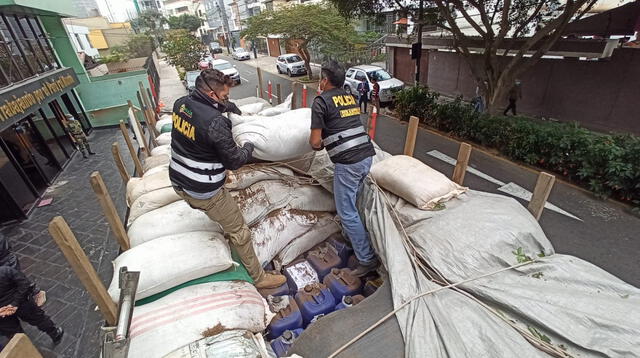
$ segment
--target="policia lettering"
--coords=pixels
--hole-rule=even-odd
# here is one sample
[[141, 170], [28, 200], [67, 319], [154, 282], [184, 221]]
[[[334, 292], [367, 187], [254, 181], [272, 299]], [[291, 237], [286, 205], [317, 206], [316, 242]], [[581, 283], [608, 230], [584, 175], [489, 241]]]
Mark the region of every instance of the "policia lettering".
[[[353, 95], [336, 95], [332, 97], [333, 102], [336, 107], [340, 107], [356, 105], [356, 101]], [[349, 117], [356, 115], [360, 115], [361, 111], [360, 108], [350, 108], [348, 109], [344, 109], [339, 112], [341, 118]]]
[[[172, 116], [173, 127], [180, 133], [191, 140], [195, 142], [195, 127], [190, 123], [176, 114], [177, 113], [173, 113]], [[179, 110], [181, 114], [190, 119], [193, 113], [183, 104]]]

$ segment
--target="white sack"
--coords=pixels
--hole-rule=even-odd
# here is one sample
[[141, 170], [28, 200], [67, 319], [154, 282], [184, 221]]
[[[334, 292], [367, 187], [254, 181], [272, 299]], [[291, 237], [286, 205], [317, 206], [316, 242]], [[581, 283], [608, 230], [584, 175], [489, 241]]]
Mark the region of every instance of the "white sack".
[[164, 358], [221, 358], [234, 357], [238, 358], [245, 357], [261, 357], [263, 350], [258, 340], [261, 335], [254, 336], [251, 332], [244, 330], [230, 330], [191, 343], [178, 349], [163, 357]]
[[169, 145], [159, 145], [151, 150], [151, 156], [164, 155], [166, 155], [170, 156], [171, 154], [171, 146]]
[[138, 198], [143, 195], [159, 189], [168, 188], [172, 187], [169, 177], [168, 171], [159, 171], [152, 174], [146, 175], [140, 178], [131, 178], [127, 184], [126, 189], [126, 194], [127, 204], [130, 205]]
[[397, 155], [384, 160], [372, 166], [370, 173], [378, 185], [410, 202], [417, 207], [424, 210], [432, 210], [439, 203], [447, 201], [467, 191], [467, 188], [458, 185], [450, 180], [441, 173], [431, 168], [417, 159], [403, 155]]
[[242, 115], [253, 115], [258, 113], [267, 108], [270, 108], [270, 105], [268, 103], [256, 102], [257, 103], [252, 103], [239, 106], [238, 107], [239, 109], [242, 113]]
[[155, 156], [151, 156], [146, 158], [143, 164], [143, 170], [146, 172], [151, 169], [159, 166], [168, 165], [170, 161], [170, 156], [168, 155], [157, 155]]
[[233, 127], [232, 131], [234, 139], [237, 143], [242, 144], [248, 141], [254, 144], [254, 157], [264, 160], [275, 161], [285, 160], [298, 157], [312, 151], [309, 141], [311, 118], [311, 109], [307, 108], [303, 108], [290, 111], [277, 116], [271, 117], [267, 120], [255, 120], [241, 123]]
[[130, 224], [127, 233], [129, 237], [131, 246], [135, 247], [145, 242], [166, 236], [181, 234], [186, 234], [197, 231], [215, 232], [222, 233], [222, 230], [219, 224], [213, 221], [203, 212], [199, 210], [191, 208], [184, 200], [180, 200], [142, 215]]
[[239, 99], [233, 99], [232, 101], [235, 105], [239, 107], [250, 104], [257, 103], [269, 104], [270, 103], [266, 100], [262, 98], [254, 96], [250, 96], [252, 97], [247, 97]]
[[165, 163], [154, 167], [146, 171], [145, 172], [142, 176], [143, 177], [145, 177], [153, 175], [159, 172], [163, 172], [164, 171], [168, 173], [169, 163]]
[[266, 180], [277, 180], [289, 176], [293, 176], [293, 171], [285, 167], [273, 166], [244, 166], [237, 170], [231, 171], [227, 171], [227, 179], [225, 183], [225, 187], [230, 190], [235, 190], [244, 189], [258, 182]]
[[291, 242], [278, 254], [276, 259], [281, 267], [289, 264], [302, 254], [308, 251], [328, 238], [332, 235], [341, 231], [341, 228], [335, 217], [324, 215], [319, 218], [319, 222], [303, 235], [295, 239]]
[[160, 116], [160, 118], [156, 123], [156, 127], [155, 127], [158, 133], [160, 133], [163, 126], [167, 124], [172, 124], [172, 116], [168, 114], [163, 114], [165, 115]]
[[311, 229], [319, 220], [323, 216], [331, 216], [331, 214], [325, 213], [321, 213], [303, 212], [298, 210], [280, 209], [271, 213], [263, 220], [251, 228], [251, 232], [253, 244], [256, 254], [260, 262], [263, 266], [270, 261], [287, 245], [294, 239], [299, 237]]
[[159, 358], [185, 345], [203, 338], [203, 332], [220, 324], [225, 329], [244, 329], [254, 332], [262, 332], [273, 316], [269, 310], [266, 303], [252, 285], [246, 282], [230, 281], [221, 281], [191, 286], [180, 289], [158, 300], [135, 308], [131, 323], [129, 357], [134, 358]]
[[336, 210], [335, 201], [333, 195], [329, 191], [318, 185], [301, 185], [295, 187], [292, 194], [293, 197], [289, 203], [288, 208], [306, 211], [314, 211], [335, 212]]
[[180, 198], [172, 187], [160, 189], [144, 194], [137, 198], [130, 206], [129, 217], [128, 223], [130, 224], [140, 216], [151, 211], [162, 207], [182, 199]]
[[159, 238], [134, 247], [120, 254], [113, 262], [114, 270], [114, 275], [108, 290], [109, 294], [114, 302], [118, 302], [120, 293], [119, 284], [119, 273], [121, 267], [126, 267], [131, 271], [140, 271], [140, 278], [136, 292], [136, 299], [142, 299], [172, 288], [191, 280], [225, 270], [233, 264], [229, 247], [224, 237], [220, 233], [204, 232], [192, 232]]
[[166, 132], [161, 134], [156, 137], [156, 141], [158, 144], [159, 145], [169, 145], [171, 142], [171, 132]]
[[242, 213], [247, 225], [252, 226], [265, 218], [272, 211], [282, 208], [288, 204], [292, 198], [292, 194], [293, 188], [285, 182], [277, 180], [264, 180], [256, 183], [247, 188], [237, 191], [231, 192]]

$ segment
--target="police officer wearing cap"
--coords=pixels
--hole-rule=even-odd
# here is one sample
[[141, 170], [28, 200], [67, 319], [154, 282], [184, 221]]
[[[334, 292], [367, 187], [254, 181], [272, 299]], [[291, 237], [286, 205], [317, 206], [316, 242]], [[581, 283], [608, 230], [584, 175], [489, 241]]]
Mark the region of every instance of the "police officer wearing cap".
[[351, 272], [360, 277], [377, 268], [378, 262], [367, 232], [363, 224], [356, 207], [356, 198], [359, 190], [369, 172], [375, 152], [373, 145], [360, 120], [360, 108], [354, 97], [342, 89], [345, 79], [345, 73], [344, 68], [334, 61], [322, 65], [321, 74], [320, 89], [322, 93], [315, 98], [312, 107], [311, 133], [309, 142], [314, 150], [326, 149], [331, 160], [335, 165], [333, 186], [334, 190], [334, 198], [344, 231], [352, 243], [359, 265]]
[[237, 146], [232, 137], [230, 120], [221, 114], [225, 112], [240, 113], [239, 109], [227, 99], [233, 81], [217, 69], [208, 69], [201, 72], [195, 83], [195, 90], [189, 95], [176, 100], [173, 107], [173, 126], [171, 134], [171, 160], [169, 168], [169, 176], [176, 193], [180, 196], [192, 207], [205, 212], [210, 219], [220, 224], [230, 242], [253, 279], [257, 288], [272, 288], [281, 286], [286, 280], [284, 276], [265, 272], [260, 264], [253, 247], [250, 231], [236, 202], [224, 187], [227, 169], [232, 170], [238, 169], [251, 159], [253, 148], [252, 143], [246, 143], [241, 147]]

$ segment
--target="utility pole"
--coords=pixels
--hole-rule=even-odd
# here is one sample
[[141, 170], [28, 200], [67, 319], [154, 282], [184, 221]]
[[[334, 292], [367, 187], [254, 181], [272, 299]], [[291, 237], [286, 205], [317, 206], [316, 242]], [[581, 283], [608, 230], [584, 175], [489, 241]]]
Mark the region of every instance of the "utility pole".
[[419, 86], [420, 82], [421, 58], [422, 52], [422, 32], [424, 19], [423, 8], [423, 4], [424, 0], [420, 0], [419, 5], [418, 21], [417, 42], [412, 45], [412, 58], [416, 59], [415, 72], [415, 86]]
[[220, 11], [221, 17], [222, 17], [223, 27], [225, 34], [226, 39], [225, 43], [229, 54], [231, 53], [229, 46], [229, 43], [231, 39], [231, 36], [229, 28], [228, 20], [224, 3], [224, 0], [218, 0], [218, 7]]

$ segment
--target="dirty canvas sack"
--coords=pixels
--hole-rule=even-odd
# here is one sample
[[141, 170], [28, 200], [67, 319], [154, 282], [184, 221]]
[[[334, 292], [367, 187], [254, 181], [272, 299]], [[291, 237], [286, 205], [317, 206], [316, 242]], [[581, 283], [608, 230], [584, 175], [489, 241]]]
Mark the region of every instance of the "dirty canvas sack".
[[126, 191], [126, 195], [128, 206], [141, 196], [159, 189], [168, 188], [172, 187], [169, 177], [168, 171], [157, 171], [159, 172], [139, 178], [131, 178], [127, 184]]
[[290, 242], [284, 249], [280, 251], [275, 260], [279, 263], [280, 266], [284, 266], [294, 261], [299, 256], [308, 251], [334, 234], [340, 232], [341, 228], [338, 223], [337, 219], [328, 215], [323, 215], [319, 217], [318, 223], [314, 225], [311, 229], [304, 234]]
[[182, 288], [153, 302], [135, 308], [131, 322], [129, 357], [161, 357], [183, 346], [224, 330], [242, 329], [254, 332], [262, 332], [273, 316], [267, 305], [253, 285], [238, 281], [223, 281], [200, 284]]
[[156, 126], [155, 127], [158, 133], [162, 133], [162, 129], [165, 125], [170, 124], [172, 125], [172, 116], [168, 114], [165, 114], [159, 117], [161, 118], [156, 122]]
[[265, 347], [260, 346], [265, 342], [251, 332], [244, 330], [230, 330], [205, 338], [201, 339], [168, 354], [163, 358], [203, 358], [256, 357], [272, 357], [267, 355]]
[[119, 273], [122, 266], [131, 271], [137, 271], [141, 272], [136, 294], [136, 299], [142, 299], [179, 285], [188, 281], [225, 270], [233, 264], [228, 244], [222, 234], [198, 231], [159, 238], [134, 247], [120, 254], [113, 262], [114, 275], [108, 290], [109, 294], [114, 302], [118, 302], [120, 293], [119, 284]]
[[163, 207], [149, 212], [138, 217], [129, 227], [127, 231], [132, 247], [134, 247], [148, 241], [162, 237], [182, 233], [187, 233], [197, 231], [217, 232], [222, 233], [222, 230], [219, 224], [213, 221], [202, 211], [191, 208], [184, 200], [180, 200]]
[[171, 132], [166, 132], [161, 134], [156, 137], [156, 141], [158, 144], [159, 145], [169, 145], [171, 142]]
[[312, 211], [335, 212], [336, 210], [335, 201], [332, 193], [318, 185], [296, 185], [292, 193], [292, 198], [289, 203], [288, 208], [306, 211]]
[[421, 209], [426, 210], [434, 209], [440, 203], [445, 202], [465, 192], [467, 188], [458, 185], [450, 180], [441, 173], [431, 168], [417, 159], [403, 155], [396, 155], [382, 161], [372, 166], [370, 174], [379, 186], [401, 197]]
[[166, 155], [170, 156], [171, 154], [171, 146], [169, 145], [159, 145], [151, 150], [151, 156], [164, 155]]
[[258, 182], [266, 180], [276, 180], [293, 176], [293, 171], [285, 167], [275, 166], [251, 165], [253, 166], [245, 166], [233, 171], [227, 171], [227, 179], [225, 183], [225, 187], [230, 190], [235, 190], [244, 189]]
[[129, 213], [129, 224], [135, 220], [140, 216], [146, 213], [182, 199], [175, 191], [172, 187], [167, 187], [161, 189], [155, 190], [142, 195], [132, 202]]
[[278, 180], [264, 180], [256, 183], [247, 188], [240, 190], [231, 192], [231, 193], [242, 213], [247, 225], [252, 226], [265, 218], [268, 214], [277, 209], [283, 208], [291, 200], [293, 188], [285, 182]]
[[287, 245], [296, 238], [300, 237], [318, 223], [322, 216], [329, 216], [332, 214], [324, 213], [305, 212], [299, 210], [279, 209], [270, 214], [259, 223], [251, 227], [252, 242], [257, 256], [260, 262], [263, 266], [270, 261]]
[[309, 141], [311, 118], [311, 110], [308, 108], [303, 108], [290, 111], [277, 116], [271, 117], [267, 120], [257, 120], [241, 123], [232, 128], [234, 140], [241, 145], [246, 142], [250, 142], [254, 144], [254, 157], [264, 160], [271, 161], [279, 161], [299, 157], [304, 154], [312, 151]]
[[170, 161], [170, 156], [168, 155], [158, 155], [154, 156], [151, 156], [146, 158], [143, 165], [143, 170], [146, 172], [151, 169], [160, 166], [168, 166]]

